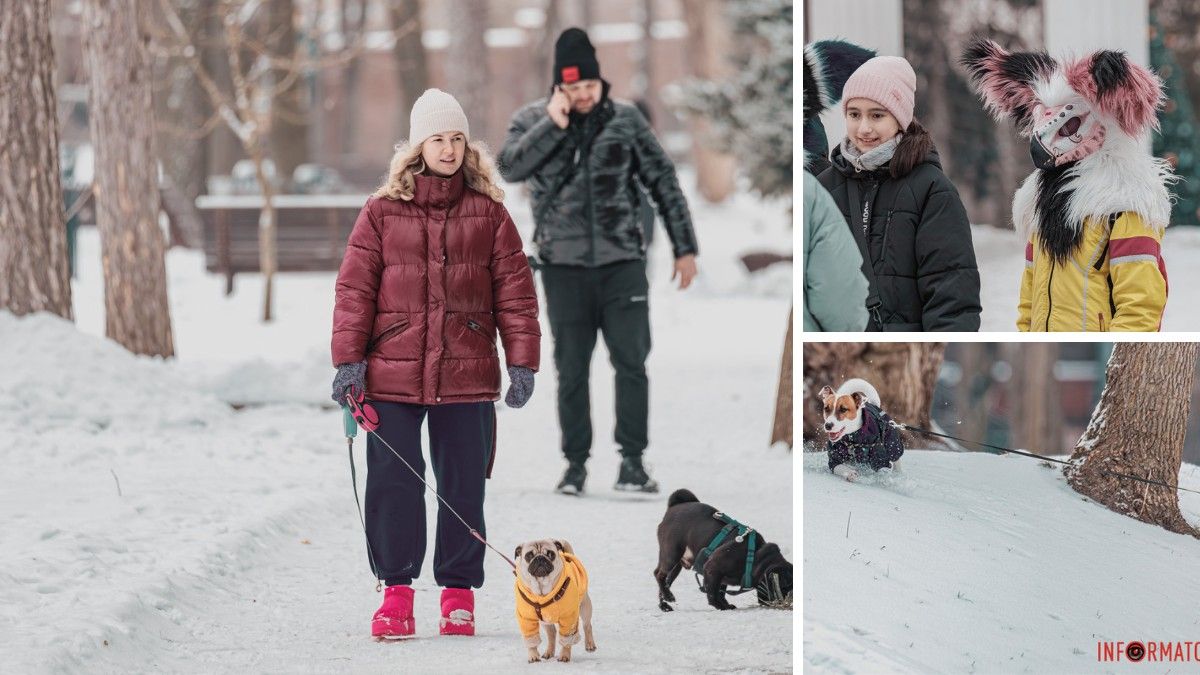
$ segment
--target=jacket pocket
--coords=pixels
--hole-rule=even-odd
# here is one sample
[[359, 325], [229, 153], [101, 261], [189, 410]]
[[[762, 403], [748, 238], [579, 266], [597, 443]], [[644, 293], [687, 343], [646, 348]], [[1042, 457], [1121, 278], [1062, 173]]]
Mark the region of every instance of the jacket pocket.
[[406, 316], [391, 324], [379, 333], [370, 343], [366, 351], [369, 353], [373, 351], [386, 341], [398, 335], [410, 326], [410, 321]]

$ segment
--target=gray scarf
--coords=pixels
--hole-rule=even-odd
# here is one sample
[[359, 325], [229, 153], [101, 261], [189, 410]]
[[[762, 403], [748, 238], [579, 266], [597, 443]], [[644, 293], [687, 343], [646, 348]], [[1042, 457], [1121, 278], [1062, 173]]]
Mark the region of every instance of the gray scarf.
[[891, 160], [903, 134], [898, 135], [864, 153], [860, 152], [849, 137], [845, 138], [841, 145], [842, 154], [858, 171], [873, 171], [885, 165]]

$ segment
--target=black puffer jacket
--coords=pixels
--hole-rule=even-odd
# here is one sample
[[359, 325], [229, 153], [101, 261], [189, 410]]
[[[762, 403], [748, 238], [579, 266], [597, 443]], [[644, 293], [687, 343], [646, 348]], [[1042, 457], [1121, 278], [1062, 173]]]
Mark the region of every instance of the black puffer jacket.
[[642, 259], [646, 253], [637, 179], [644, 185], [657, 208], [672, 243], [675, 258], [699, 252], [688, 208], [672, 164], [654, 136], [646, 120], [634, 105], [608, 99], [609, 84], [605, 82], [603, 100], [587, 115], [572, 114], [568, 129], [560, 129], [546, 113], [547, 98], [529, 104], [515, 112], [497, 162], [499, 171], [508, 182], [529, 181], [536, 226], [535, 240], [543, 263], [593, 267], [620, 261]]
[[[842, 154], [840, 146], [834, 149], [830, 166], [817, 177], [828, 190], [851, 226], [861, 230], [864, 211], [869, 200], [869, 261], [864, 260], [864, 274], [868, 264], [872, 265], [881, 306], [879, 310], [882, 327], [872, 318], [868, 330], [903, 331], [978, 331], [980, 324], [980, 283], [968, 217], [955, 188], [942, 171], [936, 149], [904, 176], [892, 178], [886, 166], [871, 172], [858, 172]], [[850, 204], [854, 194], [857, 203]]]

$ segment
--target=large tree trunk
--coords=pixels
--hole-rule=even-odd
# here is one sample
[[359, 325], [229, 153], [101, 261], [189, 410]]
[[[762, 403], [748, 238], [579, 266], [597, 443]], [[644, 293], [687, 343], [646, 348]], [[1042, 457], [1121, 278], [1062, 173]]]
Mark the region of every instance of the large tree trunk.
[[[685, 46], [691, 76], [707, 80], [724, 79], [728, 74], [728, 55], [730, 47], [730, 37], [723, 11], [723, 4], [714, 0], [684, 0], [684, 12], [688, 27], [688, 35]], [[733, 156], [713, 150], [707, 141], [712, 132], [711, 123], [701, 115], [689, 115], [689, 125], [698, 191], [707, 202], [716, 203], [726, 200], [733, 192], [736, 163]]]
[[446, 55], [445, 71], [448, 89], [461, 104], [470, 123], [471, 139], [490, 142], [489, 116], [490, 102], [490, 78], [488, 49], [485, 42], [485, 33], [489, 25], [488, 1], [484, 0], [450, 0], [450, 16], [455, 17], [458, 23], [450, 33], [450, 40]]
[[1012, 375], [1009, 385], [1009, 400], [1013, 402], [1011, 419], [1015, 421], [1012, 430], [1011, 441], [1017, 449], [1028, 449], [1041, 454], [1059, 454], [1063, 442], [1062, 419], [1058, 378], [1053, 376], [1054, 366], [1058, 359], [1059, 347], [1058, 343], [1020, 343], [1010, 345], [1010, 363], [1012, 367]]
[[960, 374], [959, 381], [953, 386], [954, 410], [957, 418], [953, 434], [962, 438], [984, 440], [987, 433], [989, 412], [987, 402], [987, 394], [991, 381], [991, 367], [994, 361], [993, 346], [987, 343], [969, 342], [957, 345], [956, 353]]
[[[856, 377], [864, 379], [875, 386], [881, 397], [883, 408], [895, 421], [930, 429], [932, 399], [944, 352], [944, 343], [811, 343], [804, 343], [803, 410], [803, 438], [806, 443], [822, 443], [824, 439], [822, 404], [817, 394], [824, 385], [837, 389], [845, 380]], [[905, 443], [911, 447], [943, 447], [947, 445], [933, 437], [908, 435]]]
[[[306, 103], [305, 89], [306, 77], [293, 77], [289, 85], [277, 93], [271, 103], [270, 145], [272, 158], [283, 186], [288, 184], [296, 167], [308, 161], [308, 107]], [[297, 35], [295, 25], [295, 9], [293, 0], [270, 0], [266, 42], [268, 53], [275, 57], [293, 59], [297, 57]], [[277, 77], [286, 78], [287, 73], [276, 70]]]
[[154, 126], [149, 62], [146, 47], [147, 37], [139, 26], [136, 4], [114, 0], [85, 0], [84, 5], [83, 48], [90, 76], [89, 110], [90, 130], [95, 150], [95, 193], [105, 281], [106, 335], [135, 353], [168, 357], [174, 353], [166, 283], [163, 234], [158, 222], [159, 202], [156, 160], [153, 143]]
[[789, 448], [794, 448], [793, 421], [793, 318], [794, 312], [790, 309], [777, 391], [774, 419], [770, 444], [774, 444], [781, 441], [786, 442]]
[[1106, 371], [1106, 384], [1099, 403], [1064, 472], [1074, 489], [1116, 512], [1179, 533], [1200, 537], [1200, 532], [1180, 515], [1177, 490], [1112, 475], [1118, 473], [1174, 485], [1178, 483], [1182, 449], [1190, 407], [1189, 403], [1200, 345], [1193, 343], [1145, 343], [1123, 342], [1115, 345]]
[[408, 138], [410, 123], [409, 116], [412, 106], [419, 97], [429, 86], [429, 79], [426, 53], [422, 41], [421, 4], [419, 0], [400, 0], [391, 5], [392, 26], [400, 31], [393, 49], [399, 83], [399, 99], [396, 105], [396, 113], [398, 128], [397, 138]]
[[[155, 91], [156, 147], [171, 148], [171, 152], [160, 157], [165, 185], [171, 186], [173, 206], [170, 211], [172, 227], [170, 245], [199, 246], [202, 242], [195, 235], [200, 233], [198, 214], [192, 206], [185, 211], [184, 200], [194, 203], [195, 198], [206, 191], [208, 133], [204, 131], [213, 111], [202, 88], [196, 85], [191, 70], [184, 59], [172, 57], [153, 60]], [[176, 10], [194, 45], [208, 40], [205, 31], [207, 20], [201, 3], [178, 3]], [[157, 25], [165, 21], [158, 3], [150, 3], [146, 10], [152, 13]]]
[[50, 34], [50, 0], [0, 3], [0, 70], [5, 80], [0, 89], [0, 307], [19, 315], [45, 310], [71, 320], [72, 311], [63, 198], [59, 164], [59, 138], [54, 81], [55, 58]]

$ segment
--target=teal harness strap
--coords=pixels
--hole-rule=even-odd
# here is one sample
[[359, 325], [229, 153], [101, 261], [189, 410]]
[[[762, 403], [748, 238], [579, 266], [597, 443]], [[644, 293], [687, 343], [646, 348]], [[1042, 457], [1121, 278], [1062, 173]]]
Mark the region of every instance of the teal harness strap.
[[708, 545], [697, 555], [692, 564], [692, 569], [698, 576], [708, 560], [729, 535], [734, 534], [737, 542], [741, 542], [748, 539], [746, 563], [741, 581], [741, 590], [729, 593], [736, 594], [748, 591], [753, 588], [752, 571], [757, 545], [757, 532], [751, 528], [718, 511], [713, 516], [727, 524], [713, 537]]

